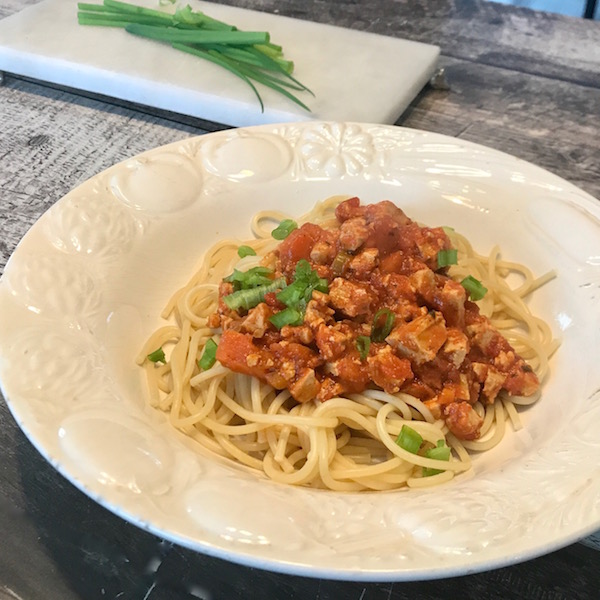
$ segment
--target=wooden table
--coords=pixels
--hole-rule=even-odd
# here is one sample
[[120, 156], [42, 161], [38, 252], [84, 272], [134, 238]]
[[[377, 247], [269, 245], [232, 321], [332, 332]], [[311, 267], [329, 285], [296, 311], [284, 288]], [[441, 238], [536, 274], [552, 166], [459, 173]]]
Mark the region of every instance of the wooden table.
[[[541, 558], [504, 569], [442, 581], [377, 584], [323, 581], [280, 575], [242, 567], [185, 550], [127, 524], [87, 498], [50, 467], [25, 438], [2, 401], [0, 411], [0, 598], [86, 600], [110, 598], [155, 600], [271, 598], [387, 600], [461, 598], [585, 599], [598, 597], [600, 554], [588, 545], [578, 543]], [[447, 87], [426, 87], [397, 124], [442, 133], [494, 147], [546, 168], [600, 199], [600, 22], [534, 12], [476, 0], [265, 0], [225, 0], [223, 3], [441, 45]], [[146, 149], [216, 129], [221, 126], [61, 89], [6, 74], [0, 92], [0, 270], [32, 223], [68, 190], [114, 163]], [[0, 18], [15, 12], [33, 0], [0, 0]]]

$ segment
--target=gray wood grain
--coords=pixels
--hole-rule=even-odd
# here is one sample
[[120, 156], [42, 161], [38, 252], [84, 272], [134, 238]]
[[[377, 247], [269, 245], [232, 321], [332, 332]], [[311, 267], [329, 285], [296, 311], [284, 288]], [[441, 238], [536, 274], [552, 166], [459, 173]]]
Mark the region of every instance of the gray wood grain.
[[443, 58], [450, 90], [426, 92], [399, 123], [420, 129], [436, 131], [496, 148], [542, 167], [577, 185], [596, 198], [600, 198], [600, 166], [598, 159], [600, 152], [600, 89], [548, 78], [455, 59]]

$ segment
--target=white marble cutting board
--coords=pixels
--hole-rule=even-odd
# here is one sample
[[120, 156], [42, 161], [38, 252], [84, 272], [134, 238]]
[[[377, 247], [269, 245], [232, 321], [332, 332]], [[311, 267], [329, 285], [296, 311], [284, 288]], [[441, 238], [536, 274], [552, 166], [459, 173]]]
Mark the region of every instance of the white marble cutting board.
[[[268, 88], [259, 88], [266, 105], [263, 113], [255, 96], [244, 82], [213, 64], [175, 50], [164, 44], [135, 37], [120, 29], [77, 25], [77, 0], [45, 0], [0, 21], [0, 70], [74, 88], [234, 126], [316, 119], [393, 124], [430, 78], [436, 67], [440, 49], [436, 46], [206, 2], [187, 0], [183, 3], [242, 29], [269, 31], [273, 42], [282, 44], [286, 57], [295, 61], [295, 76], [315, 92], [315, 98], [304, 92], [300, 97], [311, 109], [310, 114]], [[136, 4], [160, 9], [158, 0], [135, 0]], [[161, 10], [174, 11], [173, 6]]]

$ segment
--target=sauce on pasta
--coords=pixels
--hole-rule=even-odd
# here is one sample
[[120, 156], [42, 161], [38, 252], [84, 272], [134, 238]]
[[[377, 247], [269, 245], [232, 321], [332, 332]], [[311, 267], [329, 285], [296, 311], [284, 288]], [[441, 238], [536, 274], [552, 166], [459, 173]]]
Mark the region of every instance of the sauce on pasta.
[[[175, 324], [161, 329], [148, 341], [137, 361], [145, 365], [154, 406], [168, 412], [173, 423], [215, 453], [232, 458], [281, 482], [341, 490], [386, 489], [434, 485], [470, 468], [469, 450], [486, 449], [501, 440], [507, 418], [519, 427], [515, 404], [534, 401], [547, 368], [547, 360], [556, 345], [546, 324], [530, 314], [522, 298], [553, 275], [536, 280], [524, 267], [500, 261], [497, 248], [488, 259], [475, 254], [465, 239], [449, 229], [420, 226], [390, 201], [361, 205], [358, 198], [322, 202], [298, 223], [274, 214], [258, 215], [253, 224], [257, 240], [241, 243], [223, 242], [209, 252], [198, 274], [174, 296], [164, 315], [175, 314]], [[522, 281], [516, 292], [505, 283], [509, 273], [518, 273]], [[158, 363], [147, 359], [148, 354], [164, 347], [171, 350]], [[273, 218], [281, 224], [273, 233], [263, 225]]]

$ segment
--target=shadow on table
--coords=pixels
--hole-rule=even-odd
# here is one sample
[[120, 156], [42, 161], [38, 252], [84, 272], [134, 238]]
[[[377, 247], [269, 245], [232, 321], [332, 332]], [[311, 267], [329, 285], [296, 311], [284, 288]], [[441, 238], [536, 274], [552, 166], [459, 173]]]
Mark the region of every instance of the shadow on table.
[[[40, 555], [28, 553], [27, 573], [45, 573], [43, 599], [126, 600], [263, 600], [295, 599], [326, 600], [439, 600], [459, 597], [463, 599], [520, 599], [543, 598], [552, 600], [593, 598], [600, 584], [597, 552], [578, 543], [546, 557], [512, 567], [443, 581], [371, 584], [322, 580], [283, 575], [241, 566], [194, 552], [162, 540], [122, 520], [88, 498], [56, 472], [24, 438], [16, 450], [28, 520], [36, 530], [39, 541], [28, 545], [40, 550]], [[56, 595], [64, 584], [73, 590], [73, 596]], [[33, 595], [22, 600], [38, 600]], [[50, 561], [50, 568], [41, 564]]]

